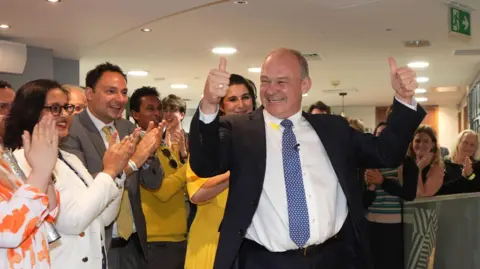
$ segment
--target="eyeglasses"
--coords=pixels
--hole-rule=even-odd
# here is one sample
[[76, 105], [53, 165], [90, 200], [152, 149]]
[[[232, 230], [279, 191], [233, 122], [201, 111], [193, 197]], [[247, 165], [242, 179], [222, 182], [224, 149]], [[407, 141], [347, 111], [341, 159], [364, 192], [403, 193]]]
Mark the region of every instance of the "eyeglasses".
[[76, 106], [72, 105], [66, 104], [63, 106], [56, 104], [55, 105], [47, 106], [44, 107], [44, 108], [49, 110], [53, 116], [59, 116], [61, 113], [63, 108], [70, 116], [74, 111]]
[[163, 155], [169, 159], [169, 166], [174, 169], [177, 169], [178, 167], [178, 162], [173, 159], [172, 158], [172, 153], [167, 149], [165, 148], [161, 150]]

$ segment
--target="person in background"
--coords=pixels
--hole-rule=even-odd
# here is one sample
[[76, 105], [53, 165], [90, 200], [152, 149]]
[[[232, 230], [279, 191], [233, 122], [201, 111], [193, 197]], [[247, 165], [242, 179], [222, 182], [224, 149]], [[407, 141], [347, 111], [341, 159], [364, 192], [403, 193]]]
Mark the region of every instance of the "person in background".
[[331, 108], [321, 101], [317, 101], [317, 102], [311, 105], [308, 111], [308, 113], [313, 114], [331, 114]]
[[[442, 202], [439, 217], [438, 234], [435, 253], [435, 269], [463, 268], [476, 268], [475, 259], [472, 259], [471, 250], [478, 248], [478, 241], [471, 235], [477, 232], [478, 228], [478, 212], [480, 211], [479, 204], [473, 199], [456, 199]], [[449, 195], [467, 193], [480, 192], [480, 157], [479, 136], [477, 132], [467, 129], [458, 134], [456, 140], [451, 149], [451, 155], [444, 160], [445, 167], [444, 183], [436, 195]]]
[[49, 245], [47, 241], [47, 232], [44, 225], [40, 224], [46, 221], [53, 223], [58, 211], [58, 193], [55, 189], [52, 178], [52, 171], [56, 163], [58, 151], [58, 136], [55, 122], [52, 116], [48, 115], [41, 119], [31, 132], [25, 131], [20, 134], [24, 145], [24, 154], [32, 168], [25, 182], [13, 174], [8, 163], [0, 157], [0, 268], [25, 269], [50, 269], [50, 261]]
[[444, 161], [445, 165], [445, 171], [444, 182], [437, 195], [456, 194], [461, 193], [480, 192], [480, 159], [479, 134], [472, 130], [463, 130], [457, 137], [456, 142], [453, 147], [451, 156]]
[[[187, 186], [190, 199], [193, 203], [197, 204], [198, 211], [191, 227], [189, 235], [185, 265], [185, 269], [213, 269], [219, 234], [218, 230], [224, 213], [228, 195], [228, 189], [230, 172], [225, 173], [211, 178], [198, 178], [188, 166], [187, 174], [188, 180]], [[231, 74], [229, 85], [226, 95], [221, 100], [219, 108], [221, 114], [226, 116], [237, 115], [242, 115], [250, 113], [256, 109], [256, 90], [255, 86], [243, 77], [236, 74]]]
[[154, 122], [154, 125], [158, 125], [162, 121], [163, 117], [162, 103], [160, 99], [160, 95], [155, 87], [141, 87], [133, 92], [129, 102], [130, 112], [137, 125], [141, 128], [146, 130], [150, 122]]
[[414, 138], [409, 147], [407, 155], [411, 158], [415, 160], [419, 169], [419, 173], [417, 193], [416, 197], [427, 197], [434, 196], [438, 191], [442, 185], [444, 176], [444, 164], [441, 156], [436, 133], [432, 127], [426, 125], [422, 125], [415, 131]]
[[74, 106], [74, 110], [73, 115], [75, 115], [81, 113], [87, 106], [87, 99], [85, 95], [85, 89], [81, 87], [67, 84], [61, 86], [65, 89], [68, 90], [69, 94], [69, 104], [73, 105]]
[[[169, 94], [169, 95], [162, 99], [163, 118], [166, 122], [167, 126], [167, 133], [173, 134], [174, 133], [180, 133], [183, 137], [185, 141], [185, 145], [188, 145], [188, 134], [183, 130], [182, 123], [184, 117], [186, 112], [186, 102], [181, 98], [173, 94]], [[178, 141], [168, 139], [168, 136], [165, 142], [178, 156], [182, 163], [185, 163], [188, 156], [188, 148], [183, 149], [179, 149], [178, 145]]]
[[0, 80], [0, 144], [2, 140], [4, 135], [5, 128], [4, 124], [5, 120], [5, 118], [8, 114], [10, 110], [11, 105], [15, 97], [15, 92], [9, 82], [2, 80]]
[[[183, 130], [182, 123], [183, 119], [187, 110], [186, 103], [182, 98], [173, 94], [170, 94], [162, 99], [163, 115], [163, 119], [167, 122], [167, 127], [164, 134], [164, 143], [167, 148], [171, 150], [171, 153], [177, 157], [182, 165], [186, 163], [189, 153], [188, 144], [189, 146], [188, 138], [189, 134]], [[185, 192], [185, 200], [188, 212], [187, 227], [190, 227], [196, 214], [197, 208], [195, 204], [191, 203], [187, 196], [188, 196]]]
[[[118, 140], [134, 133], [136, 129], [134, 124], [122, 118], [128, 98], [127, 78], [121, 67], [108, 63], [103, 63], [88, 72], [85, 81], [88, 104], [85, 110], [73, 118], [69, 131], [69, 135], [61, 141], [61, 149], [76, 155], [82, 162], [93, 177], [103, 170], [103, 159], [113, 133], [118, 132]], [[153, 190], [159, 189], [163, 178], [163, 170], [155, 154], [162, 140], [161, 134], [163, 126], [155, 126], [152, 121], [152, 128], [149, 128], [135, 148], [135, 152], [130, 159], [124, 169], [127, 178], [117, 219], [111, 225], [107, 226], [105, 234], [105, 245], [107, 249], [109, 269], [119, 269], [143, 268], [146, 264], [148, 252], [145, 217], [143, 213], [141, 204], [140, 185]]]
[[[415, 199], [417, 186], [418, 174], [418, 169], [416, 164], [412, 159], [407, 157], [401, 166], [396, 168], [370, 169], [365, 172], [365, 179], [369, 187], [369, 191], [373, 189], [373, 199], [368, 207], [367, 214], [368, 225], [370, 233], [370, 244], [374, 269], [404, 269], [403, 212], [403, 201], [411, 201]], [[378, 137], [387, 125], [387, 122], [381, 122], [376, 128], [374, 133]]]
[[[406, 155], [416, 161], [418, 167], [417, 198], [422, 197], [430, 197], [436, 195], [443, 183], [444, 177], [444, 164], [441, 155], [437, 137], [435, 130], [431, 127], [427, 125], [422, 125], [415, 131], [413, 139]], [[436, 208], [425, 208], [413, 206], [412, 210], [415, 217], [414, 223], [405, 225], [406, 235], [405, 239], [408, 239], [405, 244], [410, 246], [410, 253], [408, 253], [408, 268], [412, 268], [425, 269], [429, 268], [430, 259], [434, 250], [438, 225], [438, 217]]]
[[364, 124], [361, 120], [354, 118], [350, 117], [347, 119], [350, 126], [355, 129], [363, 133], [365, 133], [365, 128]]
[[[61, 150], [57, 153], [58, 159], [53, 172], [55, 176], [55, 184], [62, 198], [59, 214], [56, 220], [56, 227], [61, 236], [59, 240], [51, 245], [52, 268], [56, 269], [67, 268], [75, 269], [86, 268], [101, 268], [106, 269], [106, 254], [104, 244], [104, 232], [105, 223], [111, 223], [118, 215], [125, 177], [119, 176], [133, 152], [136, 139], [135, 135], [124, 139], [117, 144], [115, 133], [109, 143], [110, 145], [103, 158], [104, 169], [93, 178], [78, 158], [74, 155]], [[20, 167], [26, 175], [32, 169], [24, 155], [23, 143], [19, 137], [23, 130], [32, 130], [37, 121], [46, 116], [53, 115], [57, 127], [58, 140], [68, 135], [69, 125], [68, 116], [74, 112], [74, 106], [68, 103], [68, 92], [55, 81], [44, 79], [28, 82], [18, 90], [18, 96], [15, 100], [8, 118], [6, 128], [5, 146], [12, 149]]]
[[[185, 200], [186, 166], [181, 163], [179, 157], [163, 142], [157, 150], [157, 156], [160, 162], [165, 175], [160, 189], [156, 190], [151, 190], [140, 186], [140, 192], [142, 199], [142, 209], [145, 215], [147, 230], [148, 252], [148, 261], [145, 268], [150, 269], [184, 269], [184, 264], [187, 245], [186, 239], [187, 231], [187, 212]], [[130, 112], [136, 123], [143, 130], [147, 130], [150, 122], [161, 122], [162, 106], [157, 89], [153, 87], [143, 87], [134, 91], [130, 99]], [[166, 137], [170, 139], [176, 135], [183, 137], [178, 129], [172, 128], [167, 128]], [[177, 139], [178, 147], [182, 152], [186, 148], [184, 139]], [[170, 131], [178, 130], [172, 135]]]

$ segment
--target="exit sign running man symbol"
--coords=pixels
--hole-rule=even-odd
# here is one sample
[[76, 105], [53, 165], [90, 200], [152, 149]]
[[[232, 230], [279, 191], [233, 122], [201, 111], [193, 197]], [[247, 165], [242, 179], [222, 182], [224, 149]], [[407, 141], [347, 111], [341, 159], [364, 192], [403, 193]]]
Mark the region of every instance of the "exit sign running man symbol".
[[470, 37], [471, 35], [471, 19], [470, 12], [460, 9], [453, 7], [449, 7], [450, 23], [449, 22], [450, 28], [450, 32]]

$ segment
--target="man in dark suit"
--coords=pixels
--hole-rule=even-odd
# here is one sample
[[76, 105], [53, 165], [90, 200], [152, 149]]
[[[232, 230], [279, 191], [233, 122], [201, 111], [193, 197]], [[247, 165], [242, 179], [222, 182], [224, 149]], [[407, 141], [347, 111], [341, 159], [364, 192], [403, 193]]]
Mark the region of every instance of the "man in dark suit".
[[[133, 133], [135, 129], [134, 124], [121, 117], [128, 99], [126, 84], [126, 77], [120, 67], [107, 63], [98, 66], [86, 75], [86, 94], [88, 102], [88, 108], [73, 118], [68, 136], [61, 143], [61, 148], [76, 155], [84, 164], [91, 174], [94, 175], [103, 170], [103, 157], [111, 135], [116, 131], [120, 139]], [[152, 129], [144, 136], [137, 146], [135, 152], [124, 171], [127, 177], [119, 215], [116, 221], [106, 229], [105, 245], [108, 249], [109, 268], [117, 269], [122, 268], [143, 268], [146, 262], [147, 248], [146, 228], [145, 219], [141, 205], [139, 185], [141, 184], [147, 189], [159, 189], [163, 176], [163, 170], [157, 158], [151, 157], [161, 143], [161, 126]]]
[[220, 230], [220, 236], [214, 269], [230, 269], [237, 257], [240, 269], [366, 268], [370, 267], [367, 232], [357, 171], [358, 167], [370, 168], [395, 167], [402, 163], [415, 130], [425, 116], [425, 111], [412, 99], [417, 85], [415, 73], [409, 68], [397, 68], [394, 60], [389, 58], [392, 87], [395, 91], [394, 109], [389, 118], [388, 126], [378, 138], [368, 134], [362, 134], [350, 127], [342, 117], [331, 115], [312, 115], [301, 112], [302, 94], [307, 93], [311, 86], [307, 61], [299, 52], [287, 49], [277, 49], [269, 55], [262, 66], [260, 91], [263, 107], [250, 115], [218, 118], [218, 101], [225, 95], [229, 80], [225, 58], [221, 59], [219, 68], [210, 72], [199, 109], [192, 120], [190, 131], [190, 166], [199, 177], [210, 177], [227, 171], [231, 172], [229, 196]]

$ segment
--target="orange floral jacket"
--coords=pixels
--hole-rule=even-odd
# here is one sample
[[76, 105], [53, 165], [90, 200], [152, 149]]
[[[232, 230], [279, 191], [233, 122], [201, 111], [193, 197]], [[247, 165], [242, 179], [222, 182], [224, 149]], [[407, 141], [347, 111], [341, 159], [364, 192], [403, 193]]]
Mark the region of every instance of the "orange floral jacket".
[[[0, 170], [0, 268], [11, 269], [39, 269], [50, 268], [50, 263], [48, 243], [46, 237], [46, 231], [43, 225], [44, 221], [53, 222], [58, 212], [58, 205], [52, 212], [48, 208], [48, 197], [45, 193], [41, 193], [38, 189], [28, 184], [24, 184], [22, 180], [14, 178], [10, 172], [11, 171], [4, 161], [0, 159], [0, 165], [2, 166]], [[56, 190], [58, 204], [59, 202], [59, 194]], [[10, 183], [13, 179], [15, 186]], [[9, 182], [7, 178], [11, 179]]]

